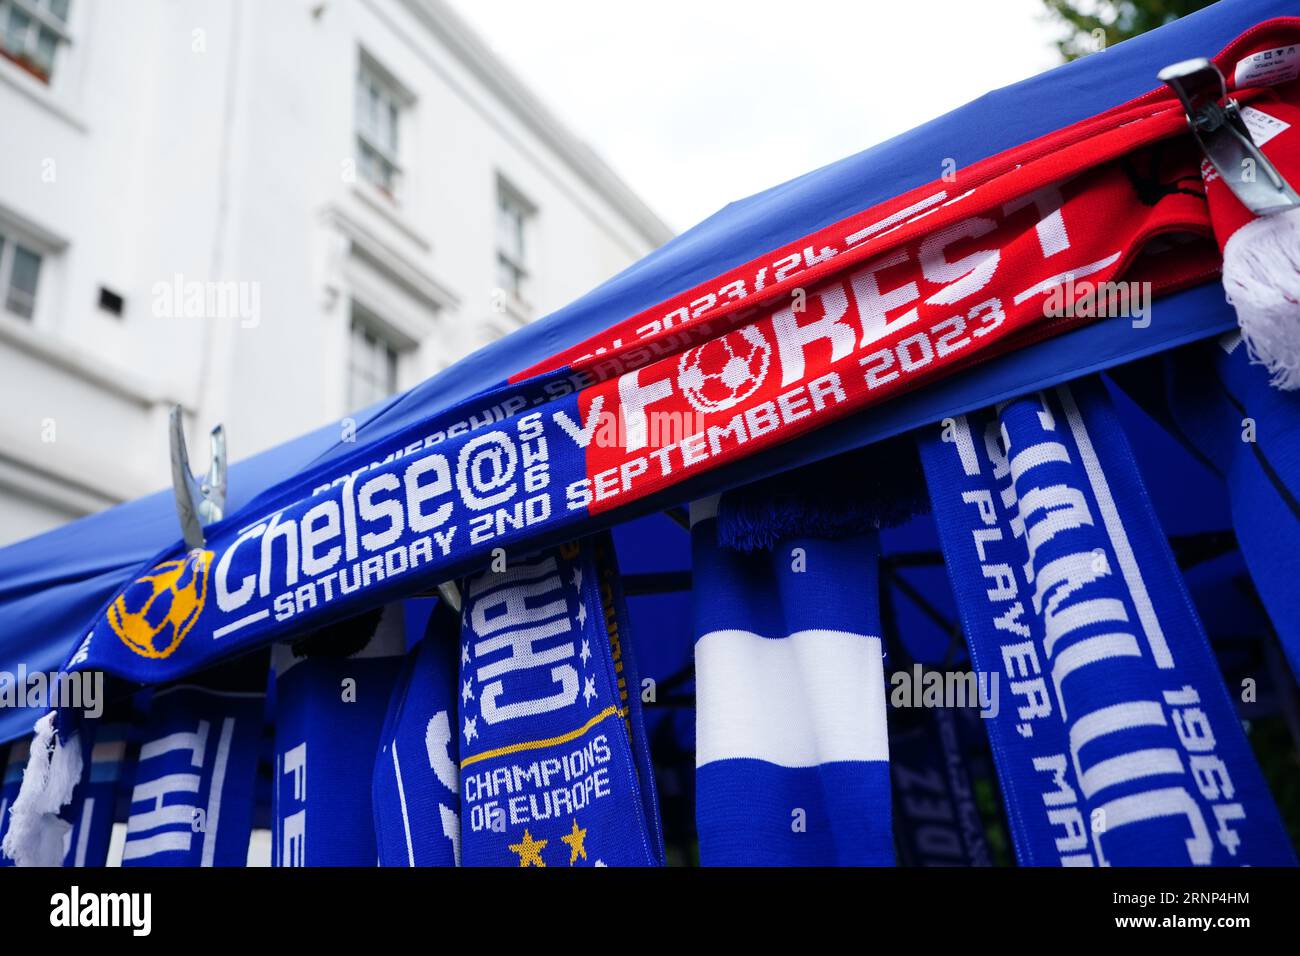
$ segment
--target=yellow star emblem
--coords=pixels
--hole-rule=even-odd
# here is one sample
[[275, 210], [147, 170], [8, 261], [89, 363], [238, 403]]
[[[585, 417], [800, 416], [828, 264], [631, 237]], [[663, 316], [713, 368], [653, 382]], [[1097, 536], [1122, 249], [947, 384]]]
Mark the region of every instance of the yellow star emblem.
[[561, 841], [569, 846], [571, 850], [569, 865], [573, 866], [580, 856], [585, 861], [587, 857], [584, 843], [587, 829], [579, 828], [575, 818], [573, 822], [573, 828], [571, 834], [560, 837]]
[[521, 868], [530, 866], [545, 867], [545, 863], [541, 856], [541, 851], [548, 843], [548, 839], [534, 840], [526, 828], [523, 837], [520, 843], [508, 845], [508, 848], [519, 856], [519, 864]]

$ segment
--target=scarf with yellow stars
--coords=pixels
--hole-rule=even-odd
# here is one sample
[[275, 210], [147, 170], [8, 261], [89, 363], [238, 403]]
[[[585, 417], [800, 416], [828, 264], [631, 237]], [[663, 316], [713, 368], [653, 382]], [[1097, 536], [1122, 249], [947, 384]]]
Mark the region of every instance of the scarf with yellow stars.
[[606, 533], [521, 558], [501, 556], [491, 569], [467, 580], [464, 592], [458, 706], [461, 861], [466, 865], [555, 866], [658, 865], [663, 863], [663, 846], [647, 745], [641, 720], [640, 691], [612, 542]]

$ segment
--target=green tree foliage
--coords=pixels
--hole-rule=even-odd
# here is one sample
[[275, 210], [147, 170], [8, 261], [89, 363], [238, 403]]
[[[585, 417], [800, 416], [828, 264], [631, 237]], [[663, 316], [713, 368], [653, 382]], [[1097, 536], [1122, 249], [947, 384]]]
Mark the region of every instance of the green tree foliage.
[[1209, 5], [1214, 0], [1042, 0], [1053, 20], [1065, 27], [1067, 33], [1056, 43], [1064, 59], [1069, 60], [1112, 46], [1124, 40], [1148, 31]]

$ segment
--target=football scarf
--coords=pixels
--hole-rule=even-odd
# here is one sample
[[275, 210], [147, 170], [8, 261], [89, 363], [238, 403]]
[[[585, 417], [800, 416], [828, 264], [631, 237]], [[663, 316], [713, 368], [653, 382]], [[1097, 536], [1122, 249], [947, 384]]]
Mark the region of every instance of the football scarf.
[[[208, 545], [191, 553], [179, 544], [159, 554], [105, 607], [65, 668], [100, 670], [149, 685], [173, 679], [249, 648], [305, 633], [484, 567], [497, 548], [532, 547], [591, 532], [605, 518], [648, 497], [974, 364], [1096, 319], [1094, 287], [1115, 281], [1147, 283], [1154, 294], [1205, 281], [1217, 274], [1224, 259], [1213, 236], [1237, 233], [1200, 191], [1199, 157], [1182, 109], [1169, 90], [1160, 89], [848, 217], [702, 283], [428, 419], [287, 480], [207, 530]], [[1228, 74], [1238, 60], [1300, 36], [1300, 20], [1284, 17], [1249, 30], [1215, 59]], [[1234, 94], [1244, 106], [1295, 103], [1300, 83], [1247, 75]], [[1276, 227], [1261, 241], [1273, 248], [1257, 270], [1245, 254], [1247, 282], [1288, 288]], [[1294, 180], [1295, 143], [1281, 135], [1264, 147]], [[76, 734], [60, 721], [60, 742]]]
[[[995, 866], [992, 846], [1005, 828], [997, 814], [996, 798], [991, 791], [991, 761], [979, 710], [990, 702], [980, 703], [977, 683], [975, 697], [966, 707], [950, 706], [942, 695], [916, 701], [913, 688], [925, 688], [929, 672], [943, 678], [941, 667], [951, 667], [956, 646], [950, 633], [945, 635], [943, 645], [917, 640], [900, 623], [898, 611], [899, 586], [904, 577], [896, 567], [882, 581], [882, 625], [886, 638], [886, 663], [891, 672], [889, 726], [890, 774], [893, 794], [895, 843], [900, 867]], [[924, 499], [924, 477], [916, 460], [916, 476], [909, 478]], [[912, 516], [929, 510], [917, 502]], [[908, 678], [905, 684], [899, 680], [900, 673]]]
[[718, 544], [717, 498], [692, 504], [693, 613], [696, 636], [696, 814], [701, 865], [893, 865], [894, 859], [877, 568], [879, 545], [874, 530], [839, 538], [785, 537], [771, 548], [745, 553]]
[[[1252, 361], [1240, 335], [1232, 333], [1215, 342], [1202, 343], [1116, 372], [1115, 379], [1143, 407], [1224, 480], [1237, 540], [1255, 587], [1284, 648], [1293, 673], [1300, 675], [1300, 540], [1300, 394], [1269, 387], [1269, 370]], [[1300, 310], [1291, 321], [1300, 323]]]
[[[695, 820], [694, 707], [666, 705], [673, 708], [648, 727], [651, 744], [660, 814], [665, 843], [665, 860], [669, 867], [698, 865], [699, 859]], [[667, 688], [661, 683], [659, 689], [661, 693]], [[660, 706], [667, 704], [661, 696]]]
[[998, 675], [1004, 689], [999, 714], [986, 721], [1018, 858], [1023, 865], [1274, 865], [1295, 863], [1288, 839], [1247, 742], [1104, 388], [1094, 377], [918, 433], [939, 534], [974, 668]]
[[423, 640], [408, 657], [395, 686], [380, 738], [380, 750], [374, 764], [373, 799], [376, 838], [381, 866], [451, 866], [459, 864], [459, 739], [456, 704], [459, 619], [442, 601], [430, 618]]
[[992, 862], [980, 811], [976, 803], [971, 776], [965, 764], [967, 722], [978, 724], [979, 718], [950, 707], [927, 707], [915, 709], [895, 709], [890, 715], [889, 750], [895, 812], [895, 827], [900, 865], [924, 867], [943, 866], [992, 866]]
[[[1296, 329], [1300, 308], [1300, 208], [1267, 216], [1255, 216], [1240, 203], [1207, 159], [1200, 165], [1216, 239], [1223, 252], [1223, 282], [1228, 299], [1235, 307], [1247, 350], [1252, 361], [1265, 366], [1272, 384], [1281, 390], [1300, 390], [1300, 330]], [[1300, 96], [1295, 91], [1300, 81], [1289, 81], [1290, 95], [1284, 96], [1272, 91], [1242, 110], [1242, 118], [1256, 143], [1293, 187], [1300, 188]], [[1296, 46], [1291, 45], [1289, 74], [1295, 75]]]
[[[130, 809], [122, 858], [122, 866], [245, 866], [251, 832], [255, 780], [265, 707], [266, 655], [261, 654], [203, 676], [203, 682], [168, 686], [155, 692], [143, 725], [130, 796]], [[93, 739], [93, 729], [85, 728], [82, 734]], [[89, 762], [94, 773], [94, 747]]]
[[660, 866], [665, 856], [641, 711], [640, 687], [611, 538], [604, 534], [510, 561], [505, 568], [470, 577], [465, 586], [460, 655], [459, 732], [462, 861], [465, 865], [546, 866]]
[[63, 865], [74, 867], [101, 867], [106, 865], [119, 788], [122, 783], [130, 727], [127, 723], [103, 721], [94, 726], [89, 760], [85, 762], [82, 777], [72, 800], [62, 815], [72, 823]]
[[372, 772], [384, 722], [405, 649], [404, 605], [397, 603], [371, 614], [339, 623], [294, 644], [276, 644], [273, 654], [275, 673], [275, 762], [272, 795], [272, 865], [288, 867], [315, 866], [375, 866], [378, 860], [371, 795]]
[[[0, 841], [4, 840], [10, 828], [10, 811], [19, 792], [25, 768], [28, 762], [31, 742], [30, 738], [20, 738], [12, 743], [8, 749], [2, 783], [0, 781]], [[9, 851], [0, 852], [0, 867], [13, 866], [15, 862]]]

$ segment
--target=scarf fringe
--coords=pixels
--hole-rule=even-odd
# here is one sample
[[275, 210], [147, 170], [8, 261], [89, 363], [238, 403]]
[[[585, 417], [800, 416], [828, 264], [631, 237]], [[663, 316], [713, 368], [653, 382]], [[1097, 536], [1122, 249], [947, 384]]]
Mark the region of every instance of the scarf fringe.
[[1260, 217], [1246, 224], [1229, 238], [1224, 251], [1223, 281], [1229, 302], [1235, 307], [1245, 343], [1252, 361], [1265, 366], [1270, 373], [1272, 385], [1283, 390], [1300, 390], [1300, 208]]
[[719, 509], [718, 541], [724, 547], [744, 552], [772, 550], [783, 540], [804, 537], [838, 539], [880, 528], [880, 520], [873, 508], [843, 502], [832, 504], [817, 500], [814, 496], [780, 495], [761, 500], [728, 501]]
[[10, 825], [4, 837], [2, 851], [19, 866], [61, 866], [65, 852], [65, 842], [72, 825], [58, 817], [59, 810], [72, 799], [73, 792], [82, 775], [83, 761], [79, 740], [75, 734], [66, 741], [59, 741], [55, 727], [55, 713], [51, 712], [37, 721], [28, 761], [19, 790], [10, 812]]
[[722, 495], [717, 514], [717, 541], [720, 546], [742, 552], [774, 550], [780, 542], [801, 536], [835, 540], [897, 526], [928, 510], [923, 477], [914, 448], [896, 439], [868, 449], [862, 449], [728, 491]]

